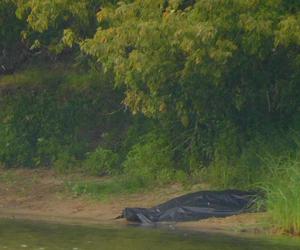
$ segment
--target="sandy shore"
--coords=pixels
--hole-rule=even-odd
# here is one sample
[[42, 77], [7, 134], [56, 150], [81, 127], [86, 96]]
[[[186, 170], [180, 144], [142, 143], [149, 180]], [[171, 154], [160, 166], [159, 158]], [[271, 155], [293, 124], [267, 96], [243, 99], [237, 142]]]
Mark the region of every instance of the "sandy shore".
[[[74, 197], [66, 188], [65, 184], [71, 177], [58, 175], [51, 171], [47, 170], [40, 170], [36, 171], [30, 170], [0, 170], [0, 218], [7, 218], [35, 220], [61, 223], [84, 224], [126, 224], [126, 220], [115, 220], [122, 212], [125, 207], [150, 207], [170, 199], [191, 191], [186, 191], [179, 185], [174, 185], [151, 192], [110, 197], [104, 201], [92, 199], [88, 197]], [[225, 218], [214, 218], [193, 222], [176, 223], [174, 226], [181, 229], [191, 230], [240, 233], [244, 232], [251, 233], [267, 233], [264, 225], [266, 221], [266, 214], [242, 214], [244, 215], [233, 216]], [[85, 177], [76, 176], [76, 178], [89, 178]], [[95, 181], [102, 181], [100, 179]]]

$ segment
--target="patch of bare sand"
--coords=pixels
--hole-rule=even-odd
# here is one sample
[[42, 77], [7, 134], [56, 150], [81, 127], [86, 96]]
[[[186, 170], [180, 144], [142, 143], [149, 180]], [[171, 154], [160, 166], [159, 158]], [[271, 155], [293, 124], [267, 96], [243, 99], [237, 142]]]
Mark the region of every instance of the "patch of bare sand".
[[[153, 192], [142, 193], [112, 197], [105, 201], [98, 201], [82, 197], [73, 197], [66, 189], [65, 182], [71, 177], [66, 177], [56, 174], [52, 171], [48, 170], [0, 170], [0, 216], [4, 217], [29, 217], [42, 219], [43, 217], [50, 218], [83, 219], [97, 221], [111, 221], [115, 218], [120, 215], [124, 207], [132, 207], [139, 206], [150, 207], [167, 199], [175, 197], [184, 193], [180, 185], [174, 185], [167, 188], [156, 190]], [[90, 178], [81, 176], [81, 178]], [[97, 180], [101, 181], [101, 177]]]

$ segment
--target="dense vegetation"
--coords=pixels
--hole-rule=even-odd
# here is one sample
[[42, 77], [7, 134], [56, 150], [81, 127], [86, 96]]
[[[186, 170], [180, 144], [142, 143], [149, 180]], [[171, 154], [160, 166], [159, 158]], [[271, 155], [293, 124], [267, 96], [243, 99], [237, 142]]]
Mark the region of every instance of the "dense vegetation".
[[[300, 2], [296, 0], [128, 0], [124, 1], [102, 0], [2, 0], [0, 4], [0, 63], [1, 101], [0, 160], [5, 167], [22, 166], [33, 167], [48, 166], [64, 172], [73, 168], [91, 174], [117, 176], [122, 188], [114, 186], [115, 190], [126, 189], [130, 190], [147, 185], [177, 181], [187, 182], [205, 180], [219, 187], [260, 188], [266, 190], [268, 199], [267, 206], [278, 226], [295, 233], [300, 232], [299, 150], [300, 114]], [[83, 184], [77, 190], [88, 193], [89, 185]], [[104, 187], [92, 187], [98, 191]]]

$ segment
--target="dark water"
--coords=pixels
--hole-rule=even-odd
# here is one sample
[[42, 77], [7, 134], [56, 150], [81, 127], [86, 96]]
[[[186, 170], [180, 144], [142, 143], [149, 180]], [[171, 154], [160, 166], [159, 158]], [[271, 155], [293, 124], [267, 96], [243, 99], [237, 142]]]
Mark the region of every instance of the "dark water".
[[190, 233], [161, 229], [138, 228], [128, 227], [119, 228], [117, 227], [92, 227], [80, 226], [60, 225], [4, 220], [0, 221], [0, 249], [13, 249], [56, 250], [60, 249], [67, 250], [145, 250], [239, 250], [300, 250], [300, 242], [295, 240], [285, 239], [278, 240], [250, 239], [245, 239], [212, 234], [194, 233]]

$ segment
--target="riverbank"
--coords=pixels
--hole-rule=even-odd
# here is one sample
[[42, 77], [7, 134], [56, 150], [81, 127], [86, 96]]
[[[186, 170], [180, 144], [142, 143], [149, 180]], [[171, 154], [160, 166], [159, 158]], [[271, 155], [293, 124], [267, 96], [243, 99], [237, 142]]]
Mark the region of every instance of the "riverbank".
[[[186, 193], [209, 188], [208, 185], [195, 185], [187, 190], [179, 184], [174, 184], [170, 186], [158, 188], [154, 190], [131, 194], [126, 194], [109, 196], [104, 199], [95, 199], [86, 195], [76, 196], [67, 188], [69, 181], [75, 182], [79, 180], [90, 180], [102, 182], [104, 178], [93, 178], [77, 174], [64, 176], [49, 170], [26, 170], [22, 169], [14, 170], [0, 170], [0, 218], [11, 218], [75, 224], [126, 224], [126, 220], [115, 220], [121, 213], [125, 207], [150, 207], [170, 199]], [[176, 223], [173, 227], [188, 230], [209, 231], [231, 233], [271, 234], [275, 233], [271, 228], [268, 222], [268, 216], [264, 213], [257, 214], [246, 214], [224, 218], [213, 218], [194, 222]]]

